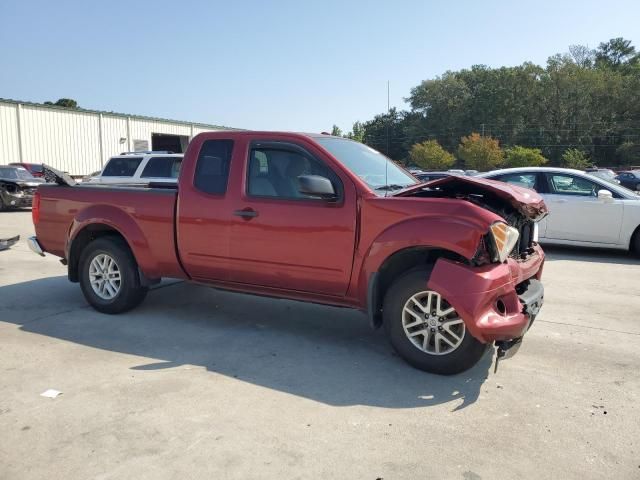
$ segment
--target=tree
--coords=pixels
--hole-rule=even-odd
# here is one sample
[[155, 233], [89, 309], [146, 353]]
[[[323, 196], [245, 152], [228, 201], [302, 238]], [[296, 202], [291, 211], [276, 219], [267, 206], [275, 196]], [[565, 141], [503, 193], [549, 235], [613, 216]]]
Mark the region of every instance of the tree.
[[515, 146], [505, 150], [505, 155], [504, 166], [509, 168], [535, 166], [541, 166], [547, 163], [548, 161], [542, 154], [541, 150], [536, 148], [528, 148], [520, 146]]
[[465, 163], [466, 169], [473, 169], [481, 171], [487, 171], [495, 168], [502, 163], [504, 154], [499, 145], [498, 140], [488, 137], [480, 136], [477, 132], [462, 138], [458, 150], [458, 155]]
[[334, 124], [332, 128], [331, 135], [336, 136], [343, 136], [341, 129], [336, 125]]
[[409, 155], [411, 161], [421, 168], [436, 170], [445, 170], [449, 168], [454, 164], [455, 160], [454, 156], [441, 147], [436, 140], [429, 140], [424, 142], [414, 144], [411, 149]]
[[616, 152], [620, 160], [620, 165], [636, 165], [640, 164], [640, 144], [634, 143], [630, 141], [626, 141], [617, 148]]
[[407, 159], [414, 144], [434, 139], [448, 152], [455, 152], [462, 136], [467, 136], [474, 132], [499, 139], [502, 147], [520, 146], [540, 149], [543, 156], [553, 165], [560, 165], [567, 145], [590, 152], [592, 161], [602, 165], [619, 165], [629, 161], [628, 147], [620, 147], [626, 141], [638, 145], [638, 120], [640, 116], [640, 55], [628, 40], [612, 39], [593, 50], [585, 46], [570, 46], [569, 53], [550, 56], [545, 66], [527, 62], [517, 66], [493, 68], [479, 64], [456, 71], [448, 71], [437, 77], [423, 81], [412, 89], [406, 101], [411, 105], [409, 111], [391, 110], [362, 123], [365, 143], [397, 160]]
[[610, 41], [601, 43], [595, 53], [596, 64], [608, 68], [618, 69], [624, 65], [629, 65], [638, 62], [638, 57], [635, 48], [630, 41], [620, 37], [609, 40]]
[[44, 102], [45, 105], [52, 105], [59, 106], [67, 108], [72, 108], [76, 109], [79, 108], [77, 101], [67, 98], [59, 98], [55, 103], [48, 101]]
[[346, 137], [359, 142], [363, 142], [365, 133], [364, 125], [361, 122], [357, 121], [353, 123], [351, 132], [347, 133]]
[[593, 65], [596, 54], [594, 50], [590, 49], [586, 46], [582, 45], [570, 45], [569, 50], [571, 57], [575, 64], [581, 67], [588, 68]]
[[588, 158], [585, 152], [579, 149], [573, 148], [565, 150], [562, 156], [562, 165], [567, 168], [571, 168], [581, 170], [583, 170], [591, 166], [591, 163]]

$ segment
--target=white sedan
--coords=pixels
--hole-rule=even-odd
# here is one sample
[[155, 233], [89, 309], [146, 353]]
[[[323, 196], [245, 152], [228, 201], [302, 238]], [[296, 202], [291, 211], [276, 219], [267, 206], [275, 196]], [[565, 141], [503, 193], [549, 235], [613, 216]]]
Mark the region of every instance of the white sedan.
[[500, 181], [536, 190], [544, 199], [550, 214], [539, 223], [539, 241], [544, 244], [573, 245], [631, 250], [640, 253], [640, 196], [623, 187], [589, 175], [577, 170], [547, 167], [524, 167], [498, 170], [480, 174], [479, 177]]

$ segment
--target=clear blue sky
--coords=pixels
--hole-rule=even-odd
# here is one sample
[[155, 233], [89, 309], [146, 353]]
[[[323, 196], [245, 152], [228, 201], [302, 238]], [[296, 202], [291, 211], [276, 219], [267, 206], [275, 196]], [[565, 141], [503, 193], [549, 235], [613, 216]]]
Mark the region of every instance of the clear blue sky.
[[347, 131], [355, 120], [366, 120], [386, 109], [386, 81], [391, 83], [391, 105], [404, 108], [410, 88], [447, 70], [465, 68], [477, 63], [493, 66], [516, 65], [528, 60], [543, 64], [550, 55], [567, 51], [569, 44], [586, 44], [592, 47], [613, 37], [624, 36], [640, 48], [640, 1], [426, 1], [226, 1], [50, 1], [8, 0], [0, 2], [0, 97], [39, 102], [66, 97], [74, 98], [83, 107], [256, 129], [314, 131], [329, 130], [334, 122]]

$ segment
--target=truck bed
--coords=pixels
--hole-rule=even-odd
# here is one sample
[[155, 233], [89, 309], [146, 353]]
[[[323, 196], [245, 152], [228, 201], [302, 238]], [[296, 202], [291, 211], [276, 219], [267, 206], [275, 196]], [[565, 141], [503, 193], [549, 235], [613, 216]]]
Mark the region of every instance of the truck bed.
[[114, 228], [114, 220], [118, 219], [121, 225], [128, 225], [126, 235], [144, 273], [152, 279], [157, 273], [172, 274], [177, 277], [184, 276], [177, 257], [175, 239], [175, 211], [177, 195], [177, 188], [155, 187], [139, 187], [103, 185], [85, 185], [79, 184], [75, 186], [43, 185], [39, 187], [39, 214], [40, 220], [36, 226], [37, 238], [46, 252], [68, 259], [67, 240], [81, 229], [85, 221], [91, 221], [93, 229], [97, 218], [106, 226]]

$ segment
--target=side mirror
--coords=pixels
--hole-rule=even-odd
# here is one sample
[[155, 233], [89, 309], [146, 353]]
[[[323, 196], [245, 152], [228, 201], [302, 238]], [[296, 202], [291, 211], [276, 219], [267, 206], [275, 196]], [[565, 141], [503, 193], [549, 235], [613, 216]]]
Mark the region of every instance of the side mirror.
[[613, 195], [611, 191], [603, 189], [599, 190], [598, 189], [597, 195], [598, 199], [602, 200], [606, 202], [614, 200], [613, 199]]
[[329, 179], [325, 177], [316, 175], [302, 175], [298, 177], [299, 185], [299, 192], [306, 195], [315, 196], [327, 200], [333, 200], [338, 199], [333, 185]]

